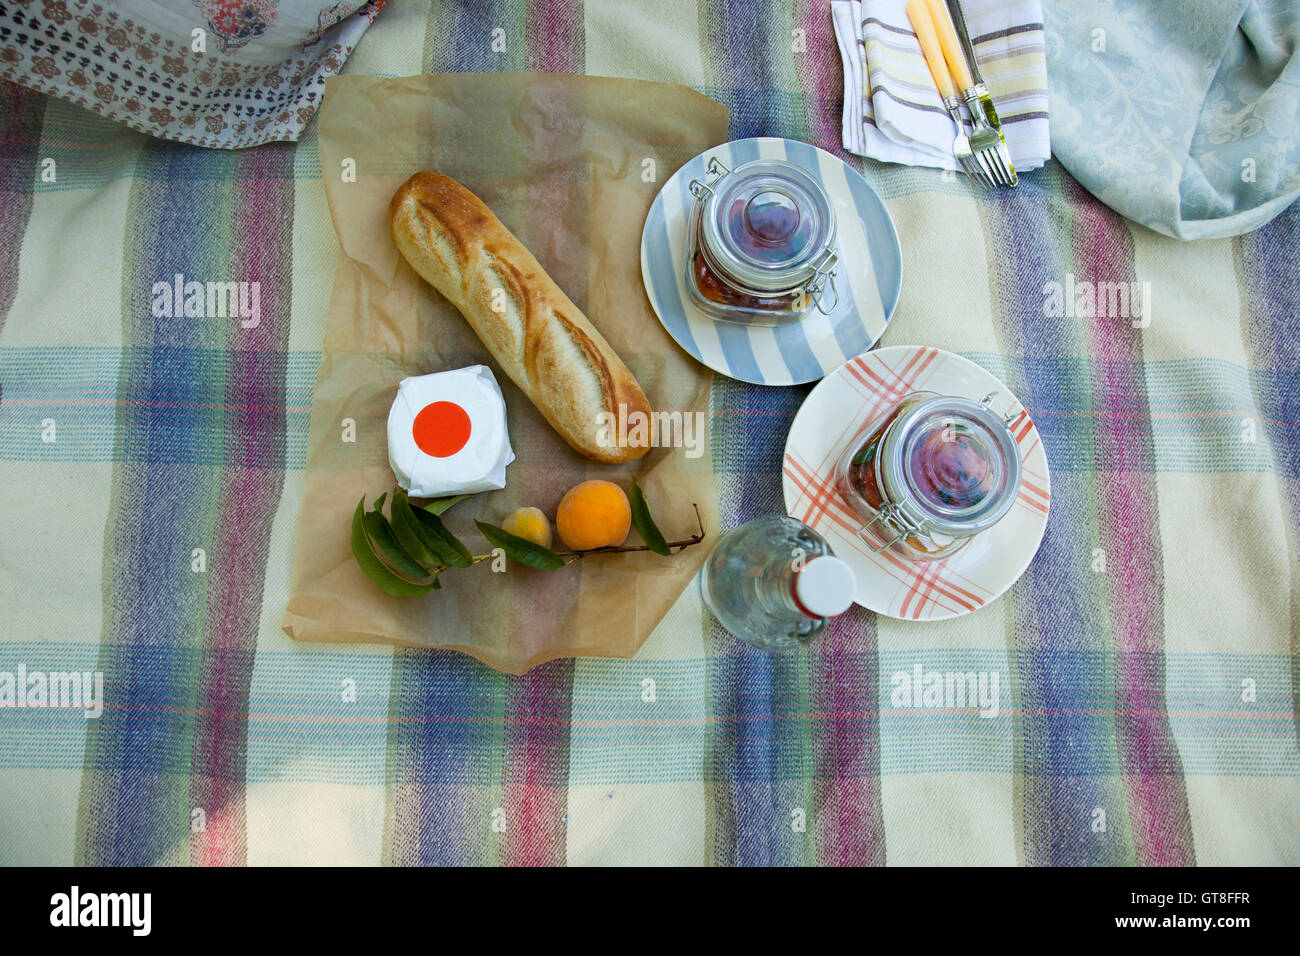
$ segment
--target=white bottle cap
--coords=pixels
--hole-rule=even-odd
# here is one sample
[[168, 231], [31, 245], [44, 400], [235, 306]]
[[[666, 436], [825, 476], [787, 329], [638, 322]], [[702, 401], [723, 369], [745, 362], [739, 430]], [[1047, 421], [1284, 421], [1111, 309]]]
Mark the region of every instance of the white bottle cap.
[[805, 610], [818, 617], [833, 617], [846, 611], [853, 602], [856, 590], [856, 582], [851, 568], [845, 561], [831, 555], [822, 555], [808, 562], [796, 575], [794, 581], [795, 597]]

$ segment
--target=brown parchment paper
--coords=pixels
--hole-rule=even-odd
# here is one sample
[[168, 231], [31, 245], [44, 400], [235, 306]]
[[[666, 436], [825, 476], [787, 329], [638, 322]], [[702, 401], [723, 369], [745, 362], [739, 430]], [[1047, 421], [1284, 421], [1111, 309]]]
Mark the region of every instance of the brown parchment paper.
[[[502, 671], [518, 674], [556, 656], [632, 656], [701, 566], [717, 531], [717, 507], [707, 435], [694, 459], [682, 447], [653, 449], [643, 460], [622, 467], [593, 463], [570, 449], [496, 364], [459, 312], [412, 271], [391, 241], [386, 208], [395, 189], [416, 170], [440, 170], [473, 190], [523, 242], [630, 366], [656, 410], [707, 413], [711, 374], [673, 343], [652, 312], [640, 276], [640, 236], [651, 202], [668, 176], [693, 156], [727, 139], [727, 108], [679, 85], [554, 74], [459, 74], [389, 79], [357, 76], [330, 78], [319, 116], [319, 162], [340, 250], [312, 410], [309, 451], [283, 630], [302, 641], [381, 642], [461, 650]], [[685, 538], [698, 528], [692, 504], [698, 504], [709, 538], [671, 558], [642, 553], [596, 556], [548, 573], [513, 564], [494, 573], [489, 562], [444, 573], [443, 588], [423, 597], [396, 598], [383, 593], [356, 565], [349, 546], [350, 516], [363, 493], [369, 502], [396, 484], [387, 459], [386, 418], [401, 378], [480, 363], [491, 366], [505, 394], [509, 433], [517, 460], [507, 468], [507, 487], [455, 505], [443, 518], [475, 554], [491, 550], [472, 523], [475, 517], [498, 525], [513, 508], [531, 504], [553, 516], [562, 493], [581, 480], [600, 477], [628, 486], [635, 474], [667, 539]], [[355, 441], [344, 441], [348, 418], [355, 422]]]

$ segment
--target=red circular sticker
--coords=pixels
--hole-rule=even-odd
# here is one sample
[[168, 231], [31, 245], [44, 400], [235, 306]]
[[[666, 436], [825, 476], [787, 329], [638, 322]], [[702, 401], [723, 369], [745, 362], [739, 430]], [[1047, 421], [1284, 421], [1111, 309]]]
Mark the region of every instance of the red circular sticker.
[[464, 409], [456, 403], [448, 401], [436, 401], [425, 406], [417, 415], [413, 423], [412, 432], [415, 443], [427, 455], [440, 458], [454, 455], [464, 447], [471, 435], [471, 421]]

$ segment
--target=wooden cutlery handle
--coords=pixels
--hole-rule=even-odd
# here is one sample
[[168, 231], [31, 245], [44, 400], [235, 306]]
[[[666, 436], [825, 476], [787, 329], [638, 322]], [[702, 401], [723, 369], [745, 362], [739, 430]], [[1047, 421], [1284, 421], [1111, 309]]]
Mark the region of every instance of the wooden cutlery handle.
[[966, 61], [964, 52], [943, 0], [923, 0], [927, 5], [947, 62], [960, 91], [964, 92], [975, 85], [970, 69]]
[[929, 68], [941, 97], [946, 100], [957, 95], [952, 79], [944, 61], [944, 57], [936, 30], [925, 0], [909, 0], [906, 9]]

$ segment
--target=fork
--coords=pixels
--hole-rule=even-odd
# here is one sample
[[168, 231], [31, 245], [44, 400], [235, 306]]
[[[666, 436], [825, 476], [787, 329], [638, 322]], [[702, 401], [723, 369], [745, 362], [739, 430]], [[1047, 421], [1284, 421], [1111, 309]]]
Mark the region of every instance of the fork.
[[1000, 185], [1014, 187], [1019, 183], [1002, 131], [989, 123], [982, 102], [982, 95], [987, 98], [987, 90], [973, 75], [974, 66], [968, 60], [944, 0], [925, 0], [938, 33], [943, 53], [971, 116], [972, 126], [970, 145], [977, 157], [989, 166]]
[[990, 168], [982, 157], [977, 157], [967, 136], [960, 108], [961, 102], [945, 62], [933, 20], [924, 0], [910, 0], [906, 9], [945, 108], [956, 125], [957, 133], [952, 149], [955, 158], [971, 180], [991, 187], [996, 185], [996, 180]]

